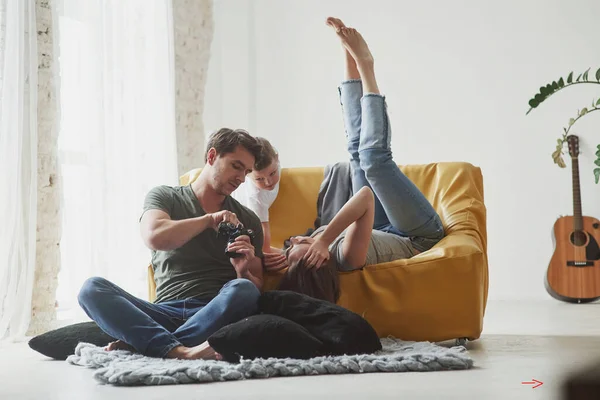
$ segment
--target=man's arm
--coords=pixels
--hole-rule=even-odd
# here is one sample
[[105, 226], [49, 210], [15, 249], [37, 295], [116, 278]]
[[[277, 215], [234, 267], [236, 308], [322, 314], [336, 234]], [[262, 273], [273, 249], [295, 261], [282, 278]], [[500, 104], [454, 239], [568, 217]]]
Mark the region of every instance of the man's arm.
[[153, 250], [172, 250], [182, 246], [194, 237], [212, 225], [211, 218], [209, 214], [199, 217], [175, 221], [171, 220], [170, 216], [164, 211], [154, 209], [146, 211], [142, 217], [140, 225], [141, 236], [146, 246]]
[[235, 241], [227, 247], [229, 250], [243, 254], [245, 257], [233, 258], [230, 260], [236, 271], [238, 278], [250, 279], [260, 291], [262, 289], [263, 281], [263, 248], [264, 234], [259, 218], [255, 218], [244, 221], [248, 223], [247, 227], [253, 230], [255, 234], [253, 244], [249, 236], [245, 235], [237, 237]]
[[254, 258], [248, 261], [246, 269], [240, 274], [238, 274], [238, 278], [244, 278], [249, 280], [260, 290], [262, 290], [263, 282], [263, 271], [262, 260], [260, 257], [254, 256]]
[[256, 255], [254, 251], [259, 249], [252, 245], [249, 236], [245, 235], [241, 235], [236, 238], [233, 243], [228, 245], [227, 250], [244, 255], [241, 257], [231, 258], [230, 260], [236, 272], [238, 278], [244, 278], [249, 280], [254, 283], [257, 288], [261, 290], [263, 283], [263, 270], [262, 258]]
[[199, 234], [209, 228], [216, 229], [219, 223], [225, 220], [236, 224], [239, 223], [235, 214], [226, 210], [198, 217], [180, 220], [172, 220], [166, 212], [157, 209], [153, 209], [145, 212], [142, 217], [140, 226], [141, 234], [145, 244], [152, 250], [161, 250], [166, 251], [175, 249], [180, 247]]

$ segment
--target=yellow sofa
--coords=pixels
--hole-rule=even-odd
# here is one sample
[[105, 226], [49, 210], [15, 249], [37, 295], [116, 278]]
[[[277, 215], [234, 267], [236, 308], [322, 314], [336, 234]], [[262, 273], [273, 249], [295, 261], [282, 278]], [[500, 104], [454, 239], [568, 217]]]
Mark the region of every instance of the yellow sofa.
[[[370, 322], [380, 337], [392, 336], [406, 340], [440, 341], [465, 338], [471, 340], [478, 338], [482, 331], [488, 288], [486, 213], [483, 194], [483, 179], [480, 169], [468, 163], [451, 162], [401, 166], [402, 170], [422, 191], [440, 215], [446, 231], [446, 237], [430, 250], [408, 259], [368, 266], [361, 270], [340, 274], [341, 294], [338, 304], [361, 315]], [[317, 213], [316, 202], [324, 171], [323, 167], [308, 168], [286, 168], [282, 170], [279, 194], [270, 211], [272, 244], [280, 248], [289, 236], [302, 234], [313, 225]], [[265, 291], [275, 288], [284, 271], [265, 273]], [[180, 182], [183, 186], [197, 179], [201, 169], [195, 169], [182, 176]], [[151, 266], [149, 272], [149, 298], [154, 299], [155, 289]]]

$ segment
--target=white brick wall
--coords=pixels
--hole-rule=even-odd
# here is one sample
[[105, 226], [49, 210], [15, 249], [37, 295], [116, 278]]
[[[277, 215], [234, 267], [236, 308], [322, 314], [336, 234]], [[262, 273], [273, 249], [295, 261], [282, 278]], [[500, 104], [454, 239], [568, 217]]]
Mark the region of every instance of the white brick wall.
[[[61, 189], [57, 155], [58, 124], [59, 119], [55, 87], [52, 14], [50, 0], [36, 0], [38, 47], [38, 216], [37, 241], [37, 261], [32, 303], [32, 318], [28, 334], [35, 335], [55, 328], [55, 299], [60, 262], [61, 214]], [[202, 119], [206, 78], [213, 34], [213, 0], [173, 0], [175, 60], [176, 110], [179, 174], [204, 164], [204, 135]]]
[[204, 126], [202, 120], [207, 73], [210, 55], [210, 47], [214, 33], [213, 10], [213, 0], [173, 0], [175, 63], [176, 113], [176, 121], [178, 156], [178, 171], [180, 176], [190, 170], [204, 165]]
[[32, 317], [28, 334], [33, 335], [52, 329], [55, 318], [55, 297], [57, 285], [57, 278], [60, 267], [60, 253], [59, 246], [61, 235], [61, 189], [58, 170], [57, 149], [58, 131], [57, 127], [58, 117], [54, 74], [52, 10], [48, 0], [36, 0], [36, 15], [38, 47], [38, 207], [36, 262], [36, 271], [32, 302]]

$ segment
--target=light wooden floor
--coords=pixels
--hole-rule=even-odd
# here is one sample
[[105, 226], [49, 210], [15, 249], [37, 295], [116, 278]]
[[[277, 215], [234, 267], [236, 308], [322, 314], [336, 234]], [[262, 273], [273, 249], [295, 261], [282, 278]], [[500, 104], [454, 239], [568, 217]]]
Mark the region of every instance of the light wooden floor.
[[[600, 360], [600, 304], [574, 305], [549, 300], [536, 302], [490, 302], [486, 316], [484, 333], [481, 339], [467, 345], [477, 367], [467, 371], [386, 374], [382, 373], [354, 375], [279, 378], [207, 384], [124, 388], [99, 385], [92, 377], [93, 371], [82, 367], [71, 366], [62, 361], [51, 361], [29, 349], [25, 343], [3, 345], [0, 349], [0, 399], [129, 399], [133, 400], [170, 399], [274, 399], [363, 399], [367, 398], [388, 399], [560, 399], [559, 388], [566, 374], [594, 360]], [[539, 379], [545, 384], [535, 389], [520, 382]]]

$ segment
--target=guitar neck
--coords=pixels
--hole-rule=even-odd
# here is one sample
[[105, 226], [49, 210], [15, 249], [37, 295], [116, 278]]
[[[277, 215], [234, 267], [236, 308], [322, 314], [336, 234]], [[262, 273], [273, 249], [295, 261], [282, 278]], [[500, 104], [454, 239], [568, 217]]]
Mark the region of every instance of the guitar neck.
[[583, 222], [582, 215], [581, 198], [580, 183], [578, 161], [578, 157], [572, 157], [572, 175], [573, 197], [573, 205], [574, 209], [573, 213], [574, 217], [573, 222], [575, 231], [579, 231], [583, 230]]

